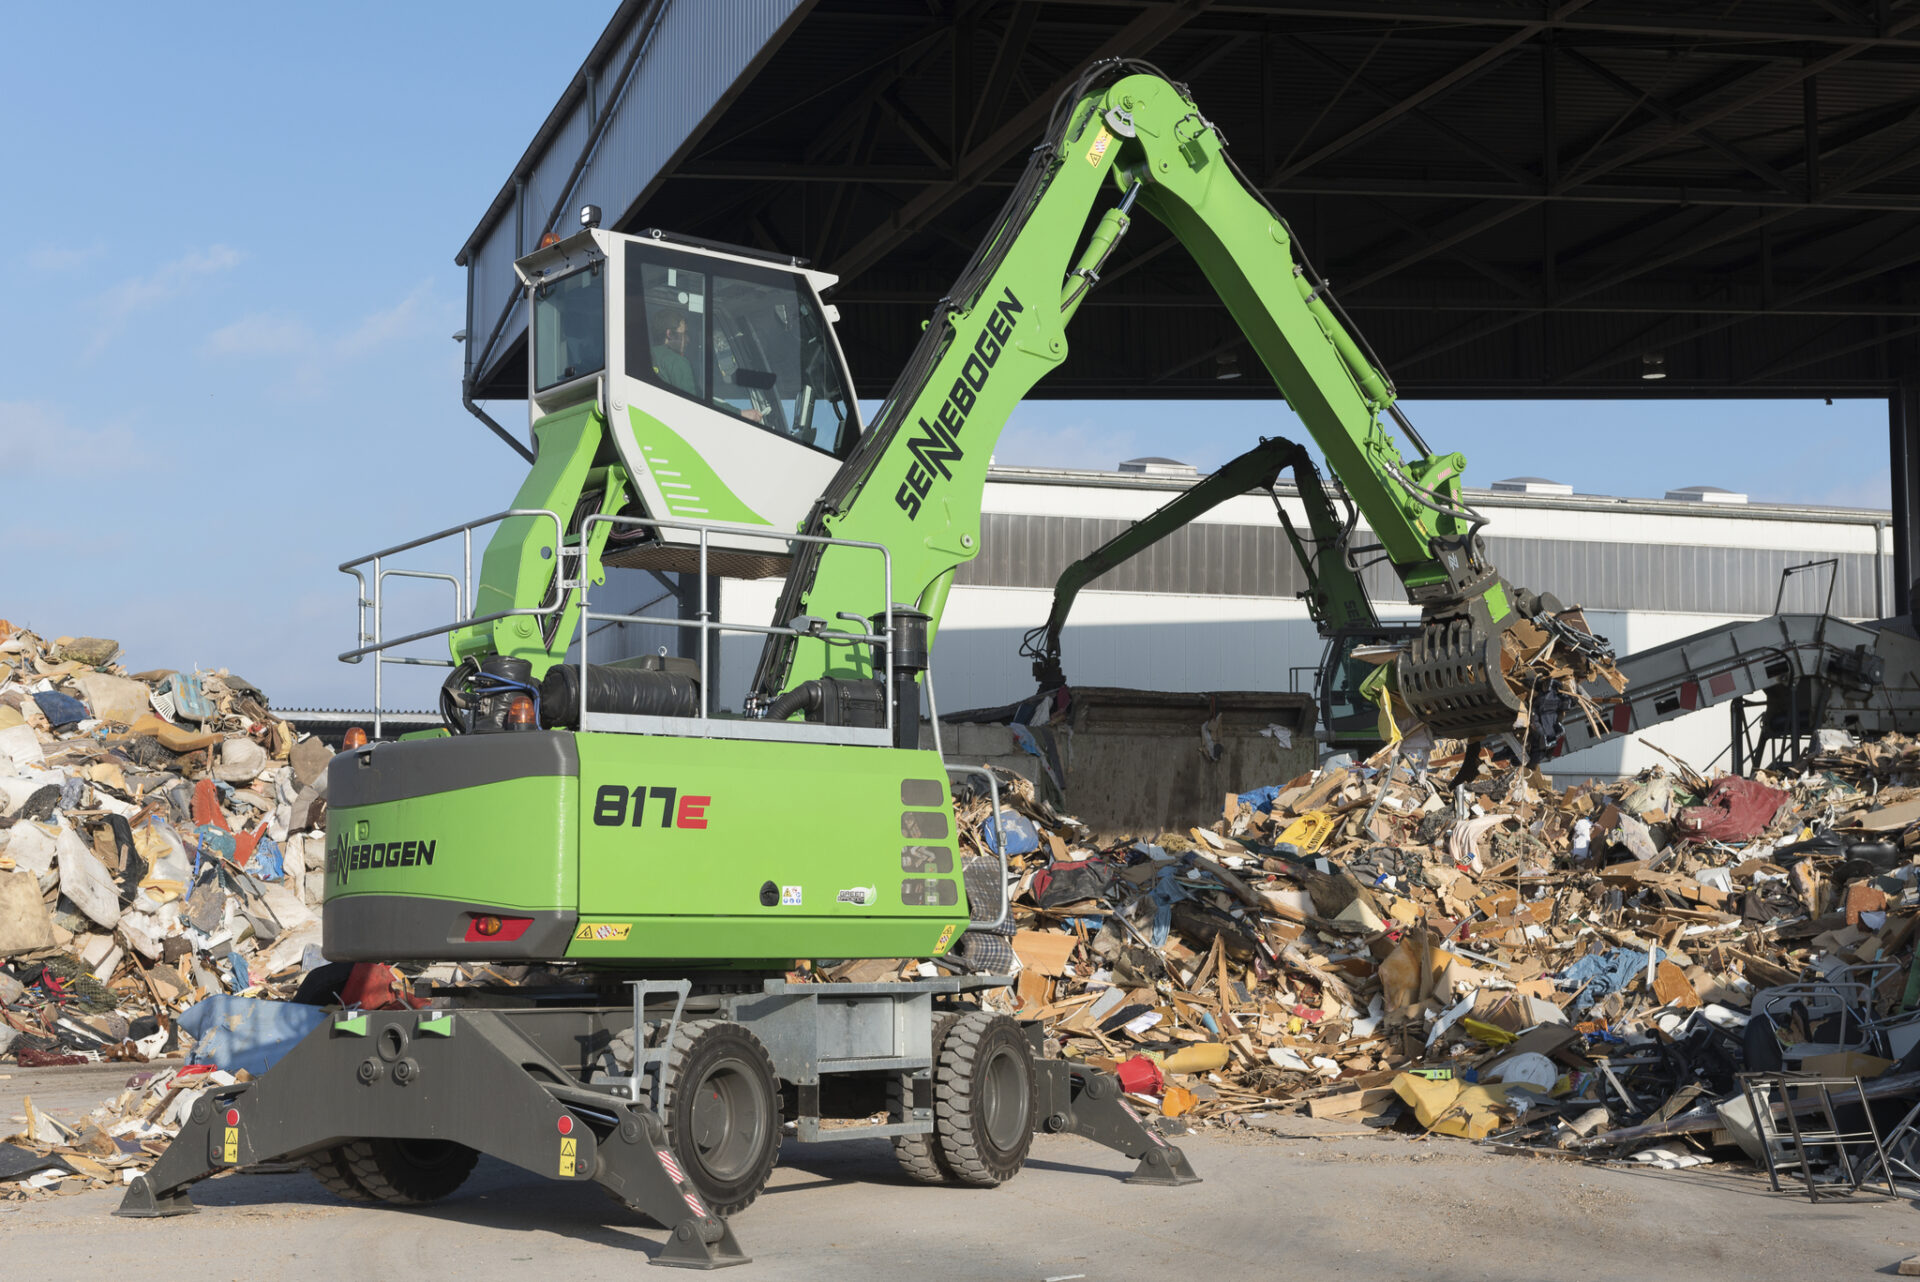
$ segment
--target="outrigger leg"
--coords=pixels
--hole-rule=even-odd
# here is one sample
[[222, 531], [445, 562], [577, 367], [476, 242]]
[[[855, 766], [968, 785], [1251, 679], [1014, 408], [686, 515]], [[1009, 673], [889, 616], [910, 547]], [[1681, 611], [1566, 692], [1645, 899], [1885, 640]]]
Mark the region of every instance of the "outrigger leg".
[[193, 1104], [178, 1137], [152, 1169], [132, 1182], [116, 1215], [152, 1218], [193, 1212], [189, 1186], [223, 1170], [303, 1156], [365, 1138], [452, 1142], [557, 1180], [602, 1183], [626, 1204], [669, 1229], [670, 1239], [654, 1264], [711, 1269], [748, 1262], [723, 1218], [711, 1213], [671, 1155], [661, 1122], [645, 1107], [609, 1094], [564, 1084], [569, 1074], [500, 1012], [427, 1010], [336, 1015], [306, 1036], [258, 1081], [211, 1089]]

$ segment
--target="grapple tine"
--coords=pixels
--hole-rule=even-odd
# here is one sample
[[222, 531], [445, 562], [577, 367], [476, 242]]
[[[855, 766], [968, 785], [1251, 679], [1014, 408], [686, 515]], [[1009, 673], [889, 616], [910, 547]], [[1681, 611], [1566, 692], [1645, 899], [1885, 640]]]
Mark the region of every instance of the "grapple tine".
[[[1478, 610], [1426, 622], [1398, 664], [1399, 693], [1411, 712], [1426, 723], [1436, 736], [1477, 739], [1510, 731], [1523, 705], [1501, 667], [1502, 637], [1507, 628], [1487, 624]], [[1509, 613], [1508, 624], [1519, 616]]]

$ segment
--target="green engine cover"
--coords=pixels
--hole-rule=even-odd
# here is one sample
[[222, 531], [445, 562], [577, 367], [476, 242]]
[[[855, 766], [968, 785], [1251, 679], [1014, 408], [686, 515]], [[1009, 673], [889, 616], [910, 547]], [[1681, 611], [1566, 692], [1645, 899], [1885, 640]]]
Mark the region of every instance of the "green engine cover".
[[944, 769], [937, 753], [883, 748], [558, 731], [457, 737], [373, 746], [340, 754], [330, 768], [324, 949], [333, 960], [576, 960], [603, 965], [785, 966], [797, 959], [927, 956], [946, 952], [967, 922], [967, 907]]

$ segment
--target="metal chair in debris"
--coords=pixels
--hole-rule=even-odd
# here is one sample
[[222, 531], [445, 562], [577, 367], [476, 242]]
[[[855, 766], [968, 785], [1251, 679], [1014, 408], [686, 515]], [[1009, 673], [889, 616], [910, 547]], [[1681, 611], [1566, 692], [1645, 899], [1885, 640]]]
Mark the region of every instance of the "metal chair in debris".
[[1782, 1070], [1795, 1071], [1810, 1057], [1851, 1052], [1878, 1055], [1886, 1054], [1886, 1038], [1875, 1012], [1875, 991], [1898, 967], [1884, 962], [1843, 967], [1827, 978], [1773, 987], [1756, 992], [1750, 1008], [1753, 1020], [1772, 1033]]
[[[1858, 1078], [1781, 1071], [1741, 1074], [1740, 1082], [1774, 1191], [1783, 1193], [1781, 1175], [1798, 1176], [1811, 1201], [1857, 1194], [1869, 1179], [1884, 1179], [1890, 1196], [1899, 1197], [1892, 1164]], [[1920, 1110], [1918, 1106], [1901, 1124], [1901, 1131], [1910, 1130]]]

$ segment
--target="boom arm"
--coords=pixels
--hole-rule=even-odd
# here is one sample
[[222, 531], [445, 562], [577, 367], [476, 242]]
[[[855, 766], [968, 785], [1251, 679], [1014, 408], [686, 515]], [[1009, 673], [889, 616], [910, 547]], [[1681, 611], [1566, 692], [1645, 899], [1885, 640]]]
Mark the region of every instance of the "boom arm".
[[1275, 502], [1289, 540], [1309, 582], [1302, 596], [1319, 628], [1378, 624], [1359, 578], [1345, 557], [1344, 531], [1310, 456], [1302, 446], [1284, 438], [1264, 438], [1258, 445], [1225, 464], [1181, 494], [1068, 567], [1057, 581], [1048, 621], [1025, 637], [1021, 654], [1034, 658], [1033, 671], [1042, 691], [1067, 684], [1061, 662], [1061, 634], [1080, 589], [1226, 501], [1250, 490], [1272, 490], [1281, 472], [1292, 468], [1308, 517], [1312, 550], [1302, 540], [1276, 495]]
[[[1530, 594], [1516, 602], [1486, 560], [1477, 517], [1459, 499], [1463, 456], [1426, 454], [1407, 461], [1380, 420], [1393, 409], [1394, 391], [1335, 313], [1323, 282], [1295, 254], [1289, 228], [1231, 165], [1218, 132], [1178, 87], [1140, 63], [1096, 63], [1057, 106], [1042, 144], [978, 252], [936, 313], [870, 432], [816, 504], [805, 529], [890, 548], [894, 599], [924, 610], [936, 628], [957, 565], [978, 554], [981, 498], [993, 446], [1018, 400], [1067, 355], [1065, 329], [1139, 205], [1168, 227], [1194, 257], [1359, 508], [1427, 623], [1401, 671], [1402, 696], [1441, 733], [1478, 735], [1506, 729], [1520, 705], [1498, 669], [1500, 633], [1536, 605]], [[868, 658], [861, 647], [831, 644], [828, 636], [770, 638], [756, 675], [754, 705], [762, 708], [810, 679], [866, 679]], [[860, 567], [844, 548], [814, 545], [796, 557], [777, 616], [832, 619], [861, 597]], [[1072, 255], [1093, 204], [1110, 181], [1123, 197], [1103, 214], [1076, 261]]]

